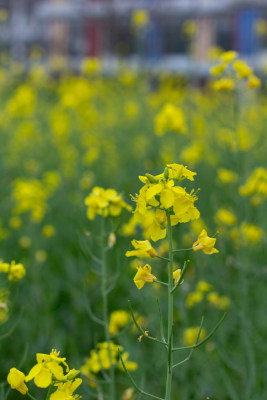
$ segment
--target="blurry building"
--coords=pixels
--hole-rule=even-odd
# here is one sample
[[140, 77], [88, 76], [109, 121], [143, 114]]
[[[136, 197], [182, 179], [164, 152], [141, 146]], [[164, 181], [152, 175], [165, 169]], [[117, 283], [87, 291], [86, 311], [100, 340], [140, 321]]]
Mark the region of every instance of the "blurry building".
[[[256, 22], [267, 17], [267, 0], [106, 0], [0, 0], [0, 48], [11, 52], [13, 58], [24, 61], [28, 60], [32, 47], [37, 45], [43, 47], [43, 62], [56, 56], [68, 58], [75, 67], [83, 57], [100, 57], [111, 62], [122, 58], [132, 63], [141, 58], [143, 63], [151, 66], [164, 65], [170, 69], [175, 68], [184, 69], [188, 68], [190, 59], [203, 64], [208, 60], [211, 47], [219, 46], [226, 50], [235, 49], [245, 55], [260, 55], [265, 49], [264, 31], [261, 39], [255, 29]], [[133, 27], [132, 17], [135, 10], [146, 10], [149, 16], [149, 22], [137, 33]]]

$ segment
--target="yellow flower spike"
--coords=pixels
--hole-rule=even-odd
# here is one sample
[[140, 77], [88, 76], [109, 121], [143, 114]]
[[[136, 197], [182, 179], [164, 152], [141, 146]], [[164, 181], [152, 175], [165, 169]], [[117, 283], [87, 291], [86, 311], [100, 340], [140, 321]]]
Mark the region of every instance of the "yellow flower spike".
[[181, 274], [181, 269], [176, 269], [173, 273], [173, 278], [175, 282], [175, 286], [177, 284], [180, 278]]
[[15, 389], [24, 395], [28, 392], [28, 388], [25, 383], [25, 374], [17, 369], [15, 368], [11, 368], [9, 373], [7, 377], [7, 380], [10, 385], [12, 389]]
[[203, 229], [198, 238], [196, 242], [192, 246], [194, 251], [203, 250], [204, 253], [209, 255], [220, 252], [218, 250], [214, 248], [216, 242], [216, 238], [210, 238], [207, 234], [206, 230], [204, 229]]
[[155, 249], [153, 248], [148, 240], [142, 241], [133, 240], [131, 243], [136, 250], [128, 251], [126, 252], [126, 256], [129, 257], [135, 256], [138, 257], [146, 257], [153, 258], [157, 256], [157, 253]]
[[134, 282], [137, 287], [139, 290], [143, 287], [146, 282], [149, 283], [153, 283], [153, 282], [158, 279], [152, 274], [151, 273], [151, 266], [148, 264], [147, 264], [143, 267], [139, 267], [137, 268], [137, 272], [134, 278]]

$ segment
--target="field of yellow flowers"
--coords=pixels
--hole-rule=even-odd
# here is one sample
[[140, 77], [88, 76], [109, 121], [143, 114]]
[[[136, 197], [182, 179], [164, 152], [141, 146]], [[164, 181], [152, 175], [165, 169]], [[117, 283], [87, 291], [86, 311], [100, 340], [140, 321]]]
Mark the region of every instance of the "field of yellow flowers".
[[80, 75], [64, 70], [48, 73], [38, 65], [26, 72], [15, 63], [8, 69], [0, 69], [0, 176], [1, 180], [0, 235], [0, 400], [24, 398], [60, 400], [85, 399], [131, 400], [145, 398], [168, 400], [263, 400], [267, 391], [266, 309], [267, 263], [266, 239], [267, 155], [267, 101], [264, 78], [261, 82], [235, 52], [227, 52], [213, 66], [209, 81], [200, 88], [190, 85], [190, 80], [176, 75], [137, 73], [122, 66], [117, 75], [101, 74], [101, 65], [95, 60], [84, 61]]

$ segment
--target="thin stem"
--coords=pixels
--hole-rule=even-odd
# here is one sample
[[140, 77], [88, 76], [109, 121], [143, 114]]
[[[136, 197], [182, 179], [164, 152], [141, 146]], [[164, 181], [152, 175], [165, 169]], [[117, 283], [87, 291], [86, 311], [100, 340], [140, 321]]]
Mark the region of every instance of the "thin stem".
[[[187, 357], [183, 360], [179, 362], [174, 365], [173, 364], [173, 369], [178, 366], [190, 360], [190, 359], [195, 348], [191, 348], [191, 350]], [[197, 344], [200, 336], [201, 332], [203, 326], [204, 318], [202, 317], [201, 323], [199, 328], [197, 336], [195, 341], [195, 345]]]
[[160, 306], [159, 299], [157, 299], [158, 308], [159, 312], [160, 322], [160, 329], [161, 339], [165, 342], [166, 342], [164, 332], [164, 328], [163, 323], [161, 310]]
[[173, 257], [172, 230], [170, 212], [166, 209], [167, 221], [168, 236], [169, 254], [169, 260], [168, 283], [168, 363], [167, 370], [166, 385], [166, 389], [165, 400], [171, 400], [172, 375], [173, 353], [172, 349], [173, 347], [173, 300]]
[[165, 286], [169, 286], [168, 283], [157, 280], [154, 280], [155, 283], [157, 283], [161, 284]]
[[186, 251], [193, 250], [192, 246], [191, 248], [181, 249], [176, 249], [172, 251], [173, 253]]
[[150, 397], [156, 399], [161, 400], [165, 400], [159, 397], [146, 392], [139, 388], [132, 377], [129, 373], [122, 358], [120, 350], [118, 348], [118, 351], [119, 357], [125, 372], [129, 378], [132, 383], [132, 384], [137, 392], [142, 395]]
[[102, 216], [101, 231], [101, 252], [102, 252], [101, 256], [102, 260], [102, 273], [101, 290], [103, 306], [103, 317], [105, 333], [105, 338], [108, 346], [108, 350], [110, 366], [110, 400], [115, 400], [115, 372], [114, 365], [112, 361], [111, 349], [110, 336], [109, 327], [108, 304], [107, 278], [106, 252], [106, 245], [105, 240], [106, 242], [105, 227], [105, 220]]
[[148, 334], [148, 333], [143, 330], [143, 329], [138, 323], [134, 315], [130, 300], [128, 302], [131, 315], [134, 323], [136, 327], [139, 331], [144, 339], [146, 339], [151, 340], [164, 345], [165, 347], [166, 343], [165, 341], [162, 341], [149, 335]]
[[38, 400], [28, 392], [26, 394], [33, 400]]
[[164, 257], [157, 255], [156, 257], [165, 261], [169, 261], [168, 262], [170, 261], [169, 258]]

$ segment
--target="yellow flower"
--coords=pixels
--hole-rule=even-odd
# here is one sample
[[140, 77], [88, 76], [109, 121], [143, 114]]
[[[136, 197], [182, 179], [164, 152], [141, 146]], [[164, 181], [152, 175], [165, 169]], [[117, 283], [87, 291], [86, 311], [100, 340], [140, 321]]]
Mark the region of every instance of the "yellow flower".
[[181, 269], [175, 269], [177, 270], [173, 271], [173, 278], [175, 282], [175, 284], [177, 284], [180, 278], [181, 274]]
[[238, 53], [232, 50], [225, 52], [222, 54], [221, 55], [221, 60], [224, 62], [229, 63], [233, 61], [238, 55]]
[[197, 288], [196, 286], [197, 291], [203, 292], [207, 292], [211, 290], [212, 289], [212, 285], [207, 282], [203, 281], [199, 281], [197, 284]]
[[233, 63], [233, 68], [237, 73], [239, 78], [241, 79], [250, 77], [252, 75], [252, 71], [250, 67], [243, 61], [242, 60], [238, 60]]
[[237, 221], [237, 219], [235, 215], [229, 211], [223, 208], [220, 208], [217, 212], [215, 217], [219, 223], [221, 223], [225, 225], [230, 226], [234, 225]]
[[130, 320], [130, 314], [127, 312], [123, 310], [116, 310], [111, 313], [110, 319], [109, 330], [111, 335], [115, 335], [119, 330], [119, 329], [125, 327], [123, 326], [127, 325]]
[[24, 395], [28, 392], [28, 389], [25, 383], [25, 374], [17, 369], [15, 368], [11, 368], [9, 373], [7, 377], [7, 380], [10, 385], [12, 389], [15, 389]]
[[262, 229], [253, 224], [243, 222], [240, 227], [240, 230], [241, 238], [243, 242], [243, 244], [247, 245], [248, 244], [256, 244], [260, 242], [263, 236], [263, 232]]
[[129, 257], [133, 256], [140, 257], [148, 257], [153, 258], [157, 256], [157, 253], [155, 249], [153, 248], [148, 240], [142, 241], [133, 240], [131, 243], [136, 250], [128, 251], [126, 252], [126, 256]]
[[223, 168], [219, 168], [218, 171], [217, 170], [219, 180], [223, 183], [236, 183], [238, 179], [238, 175], [234, 172], [230, 170]]
[[8, 280], [14, 282], [20, 280], [25, 276], [26, 272], [24, 267], [23, 264], [19, 263], [20, 264], [16, 264], [15, 261], [12, 261], [9, 267], [8, 274]]
[[225, 63], [221, 63], [223, 64], [220, 64], [213, 66], [210, 70], [211, 75], [218, 76], [222, 74], [225, 70], [227, 66], [227, 64]]
[[56, 350], [52, 350], [50, 355], [38, 353], [36, 354], [37, 364], [32, 368], [27, 376], [26, 375], [25, 381], [27, 382], [33, 379], [36, 386], [41, 388], [45, 388], [51, 385], [53, 376], [57, 380], [62, 381], [64, 378], [64, 372], [62, 366], [59, 364], [63, 363], [66, 367], [66, 370], [69, 371], [69, 368], [65, 361], [65, 358], [59, 358], [59, 352], [56, 352]]
[[155, 119], [155, 133], [160, 136], [164, 134], [168, 131], [171, 131], [176, 133], [187, 134], [187, 129], [184, 115], [181, 109], [177, 107], [171, 103], [167, 103], [158, 114]]
[[200, 291], [195, 291], [197, 292], [192, 292], [187, 295], [186, 300], [186, 304], [188, 308], [190, 308], [194, 306], [196, 304], [200, 303], [203, 299], [203, 293]]
[[144, 9], [138, 9], [133, 11], [131, 18], [131, 22], [135, 29], [140, 29], [146, 26], [149, 22], [149, 16], [148, 12]]
[[257, 77], [253, 75], [252, 74], [249, 78], [248, 82], [247, 83], [247, 87], [250, 88], [258, 88], [261, 84], [261, 80]]
[[199, 236], [197, 240], [193, 245], [193, 249], [194, 251], [203, 250], [204, 253], [209, 255], [212, 254], [220, 252], [218, 250], [214, 248], [216, 242], [216, 238], [211, 238], [207, 236], [207, 233], [205, 229], [203, 229]]
[[57, 390], [53, 393], [51, 394], [50, 399], [51, 400], [72, 400], [77, 399], [81, 396], [77, 395], [73, 395], [73, 392], [79, 387], [82, 382], [82, 378], [77, 378], [72, 381], [56, 383], [55, 386], [57, 386]]
[[48, 238], [54, 236], [55, 232], [55, 230], [54, 226], [50, 225], [45, 225], [42, 230], [43, 237], [44, 236]]
[[[197, 325], [196, 327], [192, 327], [185, 329], [184, 334], [184, 341], [187, 346], [195, 345], [194, 344], [195, 342], [199, 331], [199, 327]], [[206, 334], [205, 330], [203, 329], [202, 328], [198, 341], [200, 341], [205, 338]]]
[[[138, 368], [138, 364], [136, 362], [132, 361], [128, 361], [129, 352], [123, 352], [122, 355], [122, 359], [127, 369], [127, 370], [132, 371], [136, 370]], [[124, 371], [124, 369], [122, 364], [120, 361], [119, 366], [119, 368]]]
[[153, 275], [151, 273], [151, 266], [148, 264], [147, 264], [143, 267], [139, 267], [137, 268], [137, 272], [134, 278], [134, 282], [137, 287], [139, 290], [143, 287], [146, 282], [151, 283], [158, 279]]
[[213, 86], [214, 90], [219, 91], [230, 91], [234, 90], [235, 86], [235, 82], [232, 79], [228, 78], [221, 78], [221, 79], [215, 82], [214, 82]]

